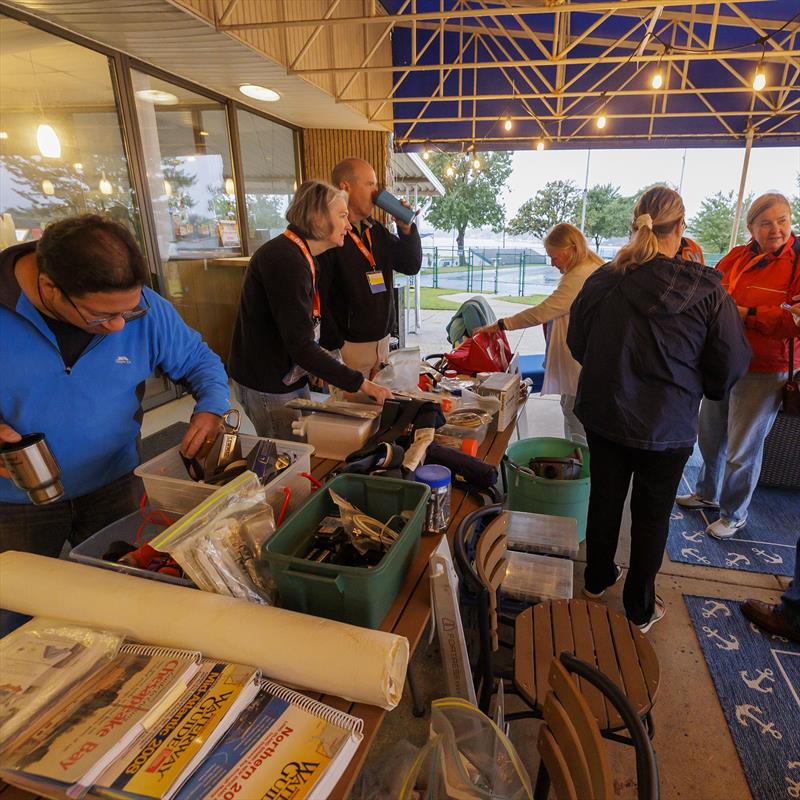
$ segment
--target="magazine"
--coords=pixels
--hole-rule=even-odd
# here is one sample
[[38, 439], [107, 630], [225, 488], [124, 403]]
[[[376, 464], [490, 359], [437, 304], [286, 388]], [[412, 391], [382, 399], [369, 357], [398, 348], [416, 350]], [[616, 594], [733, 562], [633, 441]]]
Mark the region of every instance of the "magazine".
[[188, 682], [200, 668], [200, 653], [126, 644], [122, 646], [114, 660], [63, 694], [50, 706], [41, 711], [31, 724], [10, 741], [0, 758], [1, 767], [51, 779], [70, 785], [68, 795], [79, 798], [108, 766], [126, 751], [143, 730], [153, 726], [186, 690]]
[[363, 721], [265, 679], [257, 697], [239, 717], [215, 748], [179, 791], [175, 800], [222, 800], [290, 797], [294, 800], [327, 800], [362, 739]]
[[257, 695], [260, 684], [260, 670], [249, 666], [204, 660], [199, 672], [189, 689], [160, 721], [158, 726], [149, 730], [95, 781], [95, 792], [101, 796], [124, 797], [131, 795], [169, 800], [182, 783], [203, 760], [231, 725]]

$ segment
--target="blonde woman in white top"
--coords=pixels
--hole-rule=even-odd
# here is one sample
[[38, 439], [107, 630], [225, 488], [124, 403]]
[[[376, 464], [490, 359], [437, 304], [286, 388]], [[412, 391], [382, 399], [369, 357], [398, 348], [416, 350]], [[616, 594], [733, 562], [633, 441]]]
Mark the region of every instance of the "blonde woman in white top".
[[544, 239], [545, 249], [553, 265], [563, 274], [554, 292], [540, 303], [481, 329], [488, 332], [518, 330], [553, 321], [549, 337], [542, 394], [560, 394], [565, 423], [565, 438], [586, 445], [585, 431], [573, 411], [577, 389], [580, 366], [572, 357], [566, 344], [566, 335], [569, 323], [569, 313], [573, 302], [587, 279], [604, 261], [589, 248], [585, 238], [578, 228], [568, 223], [561, 223], [554, 226]]

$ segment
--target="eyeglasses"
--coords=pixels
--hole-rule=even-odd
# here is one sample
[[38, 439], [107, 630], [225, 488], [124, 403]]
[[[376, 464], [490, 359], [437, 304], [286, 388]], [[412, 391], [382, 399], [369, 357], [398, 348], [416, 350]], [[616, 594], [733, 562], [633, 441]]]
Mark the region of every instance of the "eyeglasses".
[[53, 282], [53, 285], [57, 288], [79, 315], [84, 323], [88, 327], [98, 327], [108, 323], [117, 318], [121, 318], [126, 323], [142, 317], [149, 311], [151, 307], [144, 293], [141, 294], [141, 305], [138, 307], [129, 311], [120, 312], [104, 317], [93, 319], [87, 319], [72, 299], [63, 289]]

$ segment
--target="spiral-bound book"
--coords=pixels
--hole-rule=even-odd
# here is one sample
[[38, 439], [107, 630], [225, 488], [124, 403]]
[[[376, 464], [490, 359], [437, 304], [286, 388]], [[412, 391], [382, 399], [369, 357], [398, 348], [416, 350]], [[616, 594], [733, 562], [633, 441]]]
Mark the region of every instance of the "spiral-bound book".
[[363, 721], [264, 679], [259, 693], [175, 796], [175, 800], [220, 800], [224, 798], [291, 797], [295, 800], [324, 800], [331, 797], [331, 792], [355, 753], [362, 739]]
[[162, 716], [186, 690], [191, 679], [200, 668], [201, 654], [194, 652], [127, 644], [122, 646], [113, 661], [65, 693], [35, 717], [25, 729], [10, 741], [0, 760], [1, 767], [57, 781], [70, 787], [67, 793], [75, 797], [82, 795], [104, 770], [129, 748], [141, 733], [159, 722]]

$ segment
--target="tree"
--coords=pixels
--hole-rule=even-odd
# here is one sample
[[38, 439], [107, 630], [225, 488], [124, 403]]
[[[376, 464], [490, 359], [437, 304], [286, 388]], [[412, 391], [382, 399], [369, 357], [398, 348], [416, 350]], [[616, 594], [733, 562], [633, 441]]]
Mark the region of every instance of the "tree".
[[595, 248], [599, 248], [602, 241], [609, 238], [626, 234], [630, 228], [632, 213], [633, 199], [621, 196], [619, 188], [610, 184], [596, 185], [588, 190], [586, 200], [586, 210], [585, 231], [588, 236], [594, 238]]
[[508, 232], [513, 235], [533, 234], [542, 238], [558, 222], [576, 222], [581, 194], [576, 184], [572, 181], [557, 180], [549, 182], [530, 199], [523, 204], [508, 226]]
[[434, 228], [447, 231], [455, 230], [457, 234], [457, 244], [462, 264], [464, 260], [464, 243], [466, 228], [490, 226], [495, 233], [503, 230], [504, 212], [500, 199], [505, 190], [505, 184], [512, 171], [512, 155], [508, 152], [480, 153], [481, 167], [476, 170], [473, 165], [474, 155], [467, 153], [457, 154], [437, 153], [430, 159], [429, 166], [445, 187], [445, 194], [432, 199], [426, 211], [426, 219]]
[[[690, 235], [706, 250], [713, 252], [728, 252], [736, 206], [736, 198], [733, 190], [727, 193], [718, 192], [702, 201], [701, 208], [697, 215], [691, 219], [689, 225]], [[744, 200], [739, 228], [737, 235], [736, 244], [741, 244], [745, 242], [748, 236], [746, 228], [746, 214], [753, 197], [751, 193]]]

